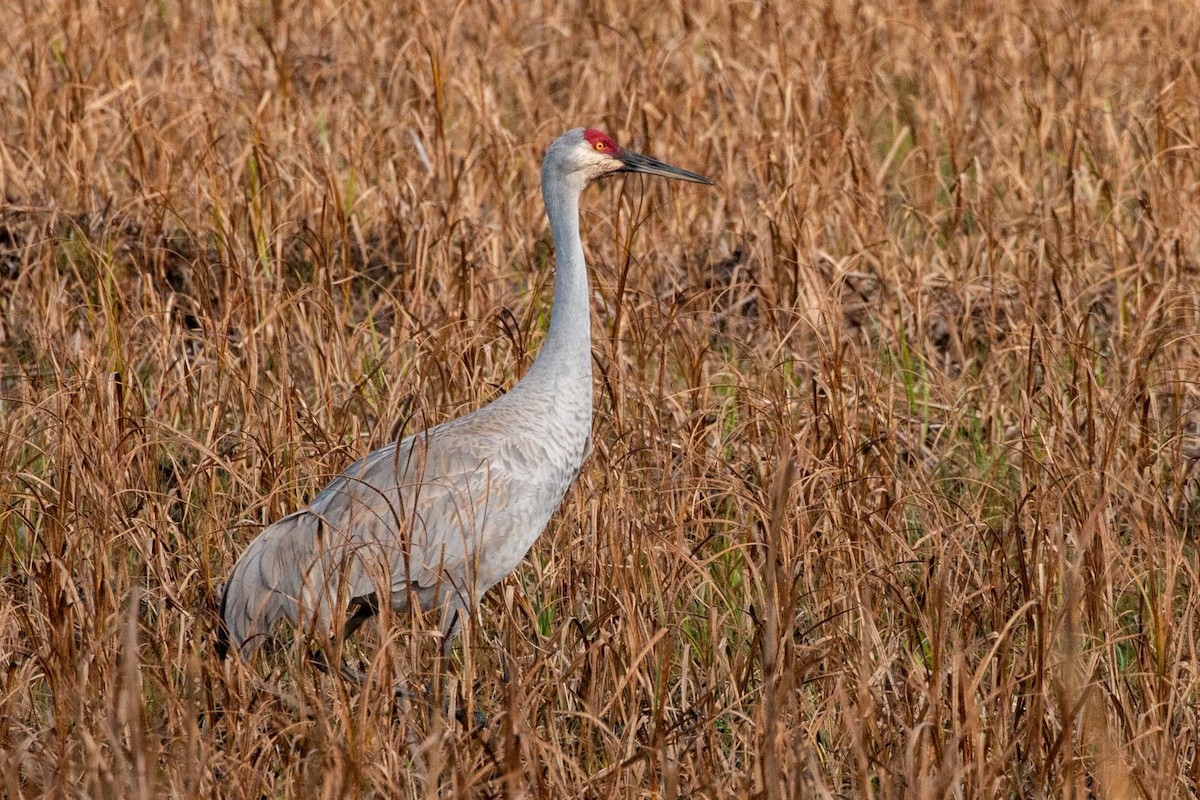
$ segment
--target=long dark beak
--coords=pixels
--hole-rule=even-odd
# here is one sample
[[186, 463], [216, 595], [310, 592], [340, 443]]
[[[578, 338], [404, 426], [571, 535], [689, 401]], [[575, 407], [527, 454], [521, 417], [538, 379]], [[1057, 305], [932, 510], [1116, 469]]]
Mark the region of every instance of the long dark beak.
[[615, 157], [624, 165], [617, 172], [634, 172], [693, 182], [712, 186], [712, 181], [698, 174], [676, 167], [665, 164], [654, 159], [628, 150], [623, 150]]

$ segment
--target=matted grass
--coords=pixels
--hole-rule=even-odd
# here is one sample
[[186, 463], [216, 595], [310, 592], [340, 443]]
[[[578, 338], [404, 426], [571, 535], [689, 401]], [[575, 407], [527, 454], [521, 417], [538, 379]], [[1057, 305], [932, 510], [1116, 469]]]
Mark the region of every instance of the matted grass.
[[[0, 64], [0, 770], [5, 796], [313, 796], [1195, 798], [1200, 777], [1200, 621], [1197, 614], [1200, 423], [1200, 16], [1190, 2], [878, 2], [807, 4], [684, 2], [137, 3], [48, 0], [5, 9]], [[395, 619], [351, 653], [376, 679], [363, 693], [309, 670], [288, 647], [260, 666], [285, 696], [263, 692], [241, 665], [216, 660], [211, 645], [219, 583], [260, 526], [297, 507], [356, 457], [396, 436], [477, 408], [511, 386], [531, 363], [547, 327], [553, 262], [536, 179], [543, 148], [564, 129], [585, 124], [719, 182], [714, 189], [630, 178], [588, 190], [582, 220], [594, 291], [595, 451], [555, 519], [518, 572], [490, 595], [455, 664], [460, 701], [490, 716], [477, 733], [390, 701], [393, 680], [430, 681], [435, 644], [419, 620]]]

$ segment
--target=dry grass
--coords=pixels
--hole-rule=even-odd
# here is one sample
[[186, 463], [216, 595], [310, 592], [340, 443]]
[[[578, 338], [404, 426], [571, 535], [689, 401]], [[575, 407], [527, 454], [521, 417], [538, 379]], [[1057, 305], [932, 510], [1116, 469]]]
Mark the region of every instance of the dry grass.
[[[0, 770], [4, 796], [383, 796], [1195, 798], [1200, 777], [1200, 487], [1194, 462], [1200, 454], [1200, 17], [1189, 2], [881, 2], [806, 4], [696, 2], [417, 3], [97, 2], [17, 2], [0, 26], [0, 303]], [[551, 279], [536, 167], [549, 140], [577, 123], [602, 127], [648, 153], [719, 179], [715, 190], [631, 179], [589, 192], [583, 221], [595, 292], [596, 451], [559, 514], [518, 573], [491, 594], [454, 673], [491, 722], [479, 733], [392, 706], [385, 685], [405, 675], [428, 678], [430, 639], [407, 620], [357, 656], [382, 678], [361, 694], [282, 656], [273, 663], [290, 703], [255, 689], [248, 674], [210, 651], [219, 582], [260, 525], [294, 508], [359, 453], [495, 398], [529, 366], [546, 328]]]

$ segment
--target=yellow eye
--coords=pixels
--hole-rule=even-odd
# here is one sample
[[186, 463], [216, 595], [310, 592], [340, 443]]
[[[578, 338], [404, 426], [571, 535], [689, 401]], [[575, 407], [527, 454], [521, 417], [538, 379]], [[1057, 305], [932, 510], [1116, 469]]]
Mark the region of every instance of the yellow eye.
[[603, 141], [599, 141], [595, 143], [595, 149], [598, 151], [603, 151], [606, 146]]

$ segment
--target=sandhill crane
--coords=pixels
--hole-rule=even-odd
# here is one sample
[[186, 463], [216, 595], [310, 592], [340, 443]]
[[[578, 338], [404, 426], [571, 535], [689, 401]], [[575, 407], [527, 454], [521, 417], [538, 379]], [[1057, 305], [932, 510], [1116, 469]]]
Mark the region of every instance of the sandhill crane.
[[609, 174], [635, 172], [711, 185], [706, 178], [624, 149], [602, 131], [578, 128], [565, 133], [550, 145], [541, 168], [542, 194], [556, 250], [556, 275], [551, 322], [544, 346], [525, 376], [506, 394], [473, 413], [430, 428], [366, 455], [329, 483], [305, 509], [289, 514], [263, 530], [243, 552], [226, 582], [220, 608], [223, 625], [219, 649], [223, 656], [231, 643], [247, 660], [281, 619], [305, 628], [320, 642], [349, 636], [386, 601], [401, 612], [415, 599], [422, 609], [440, 612], [443, 651], [447, 655], [465, 615], [489, 589], [515, 569], [548, 523], [591, 449], [592, 391], [589, 288], [579, 228], [579, 197], [588, 184]]

